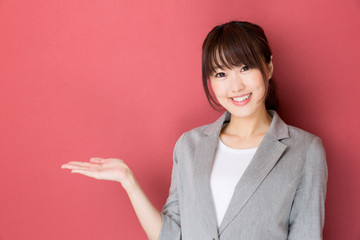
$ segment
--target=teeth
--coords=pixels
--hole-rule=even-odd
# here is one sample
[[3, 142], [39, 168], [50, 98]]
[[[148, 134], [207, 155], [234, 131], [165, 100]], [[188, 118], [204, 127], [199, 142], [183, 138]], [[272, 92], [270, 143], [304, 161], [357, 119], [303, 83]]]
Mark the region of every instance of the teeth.
[[247, 95], [242, 97], [234, 98], [232, 99], [235, 101], [240, 101], [238, 102], [243, 101], [250, 97], [251, 93], [250, 93]]

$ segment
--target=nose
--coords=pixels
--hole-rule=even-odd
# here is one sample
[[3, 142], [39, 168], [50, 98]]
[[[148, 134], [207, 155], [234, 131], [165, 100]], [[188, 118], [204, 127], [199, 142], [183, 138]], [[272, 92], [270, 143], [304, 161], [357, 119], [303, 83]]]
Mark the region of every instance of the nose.
[[244, 82], [242, 78], [238, 72], [236, 71], [234, 71], [232, 75], [231, 82], [231, 88], [232, 92], [237, 93], [242, 91], [245, 87]]

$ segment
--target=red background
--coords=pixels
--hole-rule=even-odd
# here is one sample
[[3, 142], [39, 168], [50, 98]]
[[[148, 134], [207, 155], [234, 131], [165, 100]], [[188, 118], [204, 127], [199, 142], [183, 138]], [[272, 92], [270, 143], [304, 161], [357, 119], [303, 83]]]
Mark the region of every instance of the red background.
[[319, 0], [287, 1], [279, 0], [225, 1], [203, 0], [152, 1], [142, 0], [90, 0], [38, 1], [0, 0], [0, 151], [1, 155], [0, 174], [0, 240], [37, 239], [66, 240], [77, 239], [147, 239], [120, 184], [92, 179], [60, 169], [61, 164], [70, 161], [85, 161], [94, 156], [123, 158], [130, 165], [149, 197], [158, 209], [162, 208], [167, 196], [170, 180], [173, 147], [180, 134], [194, 127], [214, 121], [221, 113], [212, 110], [207, 103], [201, 84], [201, 43], [213, 26], [232, 20], [252, 21], [262, 26], [267, 34], [274, 54], [275, 75], [280, 103], [279, 115], [288, 123], [312, 132], [322, 138], [327, 152], [329, 175], [324, 235], [326, 240], [360, 240], [359, 142], [360, 134], [359, 82], [360, 30], [360, 2], [356, 0], [339, 1]]

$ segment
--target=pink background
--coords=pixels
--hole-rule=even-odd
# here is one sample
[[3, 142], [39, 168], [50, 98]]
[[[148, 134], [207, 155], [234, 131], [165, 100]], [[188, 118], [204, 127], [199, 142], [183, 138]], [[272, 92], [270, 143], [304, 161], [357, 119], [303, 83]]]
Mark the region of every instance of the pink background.
[[326, 148], [329, 174], [324, 235], [326, 240], [360, 240], [359, 142], [360, 136], [359, 80], [360, 32], [360, 2], [356, 0], [337, 1], [319, 0], [286, 1], [280, 0], [225, 1], [203, 0], [152, 1], [144, 0], [90, 0], [38, 1], [0, 0], [0, 151], [2, 160], [0, 166], [0, 240], [37, 239], [65, 240], [80, 239], [147, 239], [120, 184], [92, 179], [60, 169], [61, 164], [70, 161], [86, 161], [92, 156], [124, 158], [133, 170], [149, 197], [158, 209], [162, 208], [168, 194], [172, 162], [172, 153], [175, 142], [181, 133], [194, 127], [214, 121], [221, 113], [212, 110], [206, 100], [201, 83], [201, 43], [212, 26], [232, 20], [252, 21], [262, 26], [267, 34], [274, 54], [275, 75], [280, 103], [279, 115], [288, 123], [307, 130], [321, 137]]

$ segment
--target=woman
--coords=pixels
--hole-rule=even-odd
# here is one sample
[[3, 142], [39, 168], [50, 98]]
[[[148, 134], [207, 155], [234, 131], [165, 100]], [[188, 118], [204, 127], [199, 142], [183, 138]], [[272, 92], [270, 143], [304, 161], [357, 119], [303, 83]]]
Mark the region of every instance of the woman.
[[322, 239], [322, 231], [324, 223], [324, 208], [327, 179], [327, 168], [324, 148], [320, 138], [303, 130], [285, 124], [276, 112], [277, 103], [272, 80], [273, 67], [271, 50], [263, 30], [257, 25], [247, 22], [230, 22], [215, 27], [207, 36], [203, 44], [202, 65], [203, 83], [207, 98], [213, 107], [222, 107], [227, 111], [215, 122], [192, 130], [183, 134], [177, 142], [174, 148], [172, 178], [169, 196], [161, 214], [157, 211], [145, 195], [132, 172], [122, 160], [113, 158], [108, 159], [92, 158], [89, 163], [81, 162], [69, 162], [62, 167], [93, 178], [119, 181], [126, 191], [144, 230], [150, 239], [172, 240], [179, 239], [187, 240], [216, 239], [232, 240], [239, 239], [251, 240], [276, 239], [297, 239], [301, 240]]

